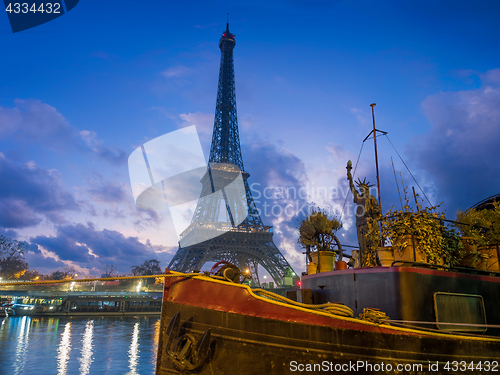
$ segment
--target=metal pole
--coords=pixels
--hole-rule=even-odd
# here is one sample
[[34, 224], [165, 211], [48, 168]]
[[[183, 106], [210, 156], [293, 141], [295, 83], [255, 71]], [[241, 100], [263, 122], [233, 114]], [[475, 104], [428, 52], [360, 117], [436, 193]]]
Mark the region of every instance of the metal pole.
[[378, 161], [377, 149], [376, 134], [375, 121], [374, 112], [375, 102], [370, 105], [372, 108], [373, 127], [374, 143], [375, 152], [376, 172], [377, 183], [378, 195], [378, 201], [380, 209], [381, 211], [382, 209], [381, 203], [380, 188], [379, 176]]

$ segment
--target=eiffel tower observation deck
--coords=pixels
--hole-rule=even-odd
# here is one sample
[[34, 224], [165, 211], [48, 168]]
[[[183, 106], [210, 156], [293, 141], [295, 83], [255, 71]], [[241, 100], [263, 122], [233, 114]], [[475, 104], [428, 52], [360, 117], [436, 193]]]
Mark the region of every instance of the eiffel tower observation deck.
[[[221, 57], [215, 115], [211, 147], [207, 172], [201, 180], [202, 192], [190, 224], [180, 235], [179, 248], [168, 267], [170, 269], [182, 272], [200, 270], [206, 262], [227, 261], [238, 266], [241, 270], [250, 269], [254, 283], [260, 284], [258, 273], [258, 265], [262, 266], [273, 279], [277, 286], [284, 286], [285, 276], [291, 275], [293, 270], [274, 243], [272, 226], [264, 226], [254, 201], [247, 181], [250, 175], [245, 171], [241, 151], [237, 118], [233, 54], [235, 43], [235, 36], [230, 34], [228, 22], [219, 43]], [[239, 180], [242, 188], [230, 188]]]

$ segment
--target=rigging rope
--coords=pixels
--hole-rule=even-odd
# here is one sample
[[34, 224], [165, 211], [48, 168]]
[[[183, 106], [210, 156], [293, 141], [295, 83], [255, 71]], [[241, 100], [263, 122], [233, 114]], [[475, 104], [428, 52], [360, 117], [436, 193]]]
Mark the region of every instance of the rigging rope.
[[389, 142], [394, 149], [397, 154], [404, 165], [419, 188], [422, 193], [428, 202], [430, 206], [433, 206], [430, 201], [425, 194], [423, 190], [418, 183], [413, 175], [395, 147], [390, 140], [387, 134], [384, 134], [387, 138]]

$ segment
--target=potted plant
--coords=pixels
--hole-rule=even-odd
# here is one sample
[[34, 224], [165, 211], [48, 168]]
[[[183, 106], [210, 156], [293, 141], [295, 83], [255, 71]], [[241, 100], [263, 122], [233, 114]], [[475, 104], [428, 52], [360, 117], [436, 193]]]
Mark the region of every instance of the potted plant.
[[395, 260], [423, 262], [434, 264], [441, 264], [445, 253], [443, 246], [443, 226], [439, 219], [444, 219], [444, 214], [437, 211], [438, 206], [423, 208], [417, 201], [415, 209], [410, 206], [406, 191], [405, 192], [405, 202], [404, 207], [400, 210], [393, 208], [384, 215], [381, 220], [381, 233], [383, 238], [389, 239], [394, 251]]
[[443, 239], [442, 243], [443, 263], [445, 265], [454, 266], [458, 265], [464, 256], [464, 245], [459, 233], [455, 227], [446, 226], [443, 222], [442, 233]]
[[[334, 269], [347, 269], [347, 264], [341, 259], [343, 258], [342, 249], [339, 240], [334, 233], [342, 227], [342, 223], [335, 218], [329, 218], [321, 209], [313, 209], [310, 215], [302, 221], [299, 227], [299, 237], [298, 242], [306, 249], [307, 265], [307, 272], [310, 274], [320, 272], [330, 271]], [[339, 256], [339, 261], [334, 263], [334, 259], [337, 252]]]
[[463, 237], [469, 238], [469, 242], [474, 241], [477, 245], [480, 254], [488, 255], [487, 264], [486, 269], [492, 271], [500, 271], [499, 263], [500, 227], [500, 202], [494, 202], [491, 209], [484, 209], [480, 210], [472, 209], [465, 211], [457, 211], [457, 220], [460, 224], [458, 225]]
[[460, 239], [462, 243], [463, 247], [463, 256], [458, 265], [464, 267], [475, 268], [477, 263], [479, 260], [479, 255], [477, 243], [476, 239], [473, 237], [463, 237], [463, 235]]

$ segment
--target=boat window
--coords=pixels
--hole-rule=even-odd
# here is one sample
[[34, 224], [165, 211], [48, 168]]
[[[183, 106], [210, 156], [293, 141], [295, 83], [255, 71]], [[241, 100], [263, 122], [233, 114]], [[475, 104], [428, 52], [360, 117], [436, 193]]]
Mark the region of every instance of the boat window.
[[436, 322], [449, 323], [454, 323], [449, 325], [441, 324], [437, 324], [438, 329], [447, 331], [476, 332], [482, 332], [486, 331], [486, 327], [482, 327], [461, 325], [456, 325], [458, 323], [486, 325], [486, 320], [483, 297], [479, 295], [447, 293], [439, 292], [434, 294], [434, 302]]

